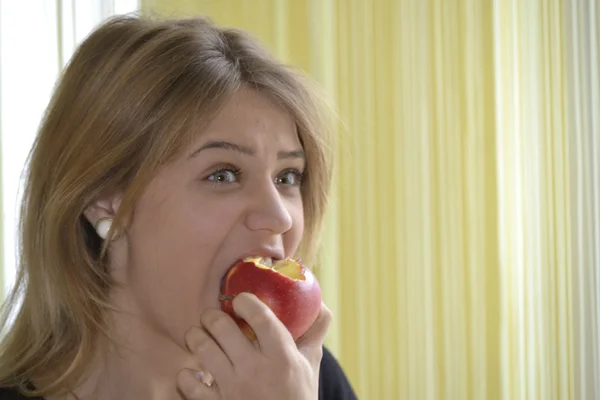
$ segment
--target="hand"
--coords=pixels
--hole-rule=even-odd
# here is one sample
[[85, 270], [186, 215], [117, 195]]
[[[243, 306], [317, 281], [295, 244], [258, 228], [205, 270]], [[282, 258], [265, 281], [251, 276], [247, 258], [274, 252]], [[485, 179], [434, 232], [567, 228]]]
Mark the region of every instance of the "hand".
[[186, 334], [185, 340], [189, 349], [214, 378], [214, 383], [210, 386], [199, 381], [192, 370], [183, 369], [178, 375], [178, 386], [186, 400], [282, 400], [316, 400], [318, 396], [319, 370], [324, 338], [333, 316], [326, 306], [322, 305], [321, 312], [307, 333], [295, 342], [287, 329], [268, 307], [252, 294], [242, 293], [233, 300], [234, 311], [249, 324], [256, 334], [257, 342], [250, 342], [230, 316], [221, 311], [214, 309], [207, 310], [201, 317], [202, 327], [193, 327]]

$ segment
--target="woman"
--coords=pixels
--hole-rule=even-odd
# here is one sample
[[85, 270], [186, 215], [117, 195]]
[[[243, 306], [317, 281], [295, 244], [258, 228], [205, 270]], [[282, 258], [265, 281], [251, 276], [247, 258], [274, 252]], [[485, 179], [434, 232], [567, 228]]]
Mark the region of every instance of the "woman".
[[[240, 31], [220, 28], [204, 19], [158, 21], [122, 16], [105, 23], [82, 44], [62, 76], [33, 147], [27, 171], [21, 222], [20, 265], [16, 288], [4, 311], [16, 315], [2, 342], [0, 362], [0, 399], [18, 399], [25, 395], [48, 399], [350, 399], [355, 397], [339, 365], [321, 345], [332, 316], [325, 306], [309, 331], [296, 342], [272, 312], [254, 296], [246, 293], [234, 299], [235, 311], [256, 331], [257, 341], [249, 342], [231, 318], [219, 310], [218, 296], [222, 277], [234, 261], [251, 254], [279, 259], [294, 255], [309, 260], [314, 254], [330, 184], [330, 149], [319, 102], [298, 75], [274, 60], [250, 38]], [[17, 291], [23, 300], [17, 309]]]

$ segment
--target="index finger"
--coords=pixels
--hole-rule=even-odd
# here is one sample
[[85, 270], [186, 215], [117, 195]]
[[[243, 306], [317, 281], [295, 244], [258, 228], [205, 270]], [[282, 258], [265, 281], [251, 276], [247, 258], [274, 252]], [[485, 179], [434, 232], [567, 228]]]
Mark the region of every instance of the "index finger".
[[278, 356], [285, 352], [286, 348], [295, 347], [294, 341], [289, 331], [270, 308], [265, 304], [256, 296], [250, 293], [240, 293], [233, 299], [232, 303], [235, 313], [241, 318], [251, 327], [255, 334], [262, 353], [268, 356]]

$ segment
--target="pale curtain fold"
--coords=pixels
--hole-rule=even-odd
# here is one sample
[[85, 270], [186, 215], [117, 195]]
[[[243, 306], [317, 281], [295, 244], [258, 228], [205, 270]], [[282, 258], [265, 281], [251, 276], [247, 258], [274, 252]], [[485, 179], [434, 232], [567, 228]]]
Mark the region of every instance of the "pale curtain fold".
[[574, 372], [574, 382], [576, 399], [600, 399], [600, 158], [600, 7], [595, 0], [583, 1], [570, 1], [566, 3], [564, 20], [566, 41], [565, 62], [566, 66], [565, 99], [566, 118], [565, 125], [569, 132], [570, 157], [571, 207], [572, 232], [571, 245], [572, 251], [571, 258], [573, 273], [572, 279], [574, 324], [573, 337], [575, 359]]

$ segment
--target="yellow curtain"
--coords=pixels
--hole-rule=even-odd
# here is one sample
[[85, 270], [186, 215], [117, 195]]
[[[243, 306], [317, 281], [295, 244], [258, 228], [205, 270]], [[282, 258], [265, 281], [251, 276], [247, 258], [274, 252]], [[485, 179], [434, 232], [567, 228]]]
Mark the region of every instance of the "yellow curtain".
[[496, 83], [496, 110], [498, 146], [498, 178], [500, 213], [501, 282], [504, 287], [501, 293], [502, 378], [505, 398], [532, 399], [574, 399], [571, 267], [570, 218], [569, 143], [564, 121], [564, 72], [563, 1], [498, 2], [495, 13]]
[[[207, 14], [219, 23], [251, 30], [282, 59], [299, 66], [319, 80], [339, 110], [341, 117], [334, 203], [328, 218], [324, 252], [317, 270], [335, 320], [327, 342], [340, 361], [361, 399], [569, 399], [600, 392], [592, 364], [599, 359], [600, 279], [598, 249], [599, 209], [587, 207], [589, 218], [577, 218], [597, 235], [582, 251], [575, 246], [572, 190], [579, 175], [599, 177], [597, 161], [574, 169], [570, 149], [574, 145], [567, 122], [571, 121], [582, 137], [586, 137], [573, 110], [567, 109], [567, 54], [579, 41], [565, 41], [566, 11], [577, 7], [563, 0], [220, 0], [143, 0], [143, 9], [167, 16]], [[591, 1], [571, 24], [587, 21], [588, 52], [593, 51], [597, 75], [600, 14]], [[596, 279], [583, 296], [574, 295], [574, 277]], [[568, 62], [576, 67], [586, 49], [579, 49]], [[595, 274], [582, 257], [595, 253]], [[596, 350], [586, 357], [583, 350], [589, 343]], [[585, 131], [599, 136], [597, 115], [594, 131]], [[598, 86], [592, 92], [598, 107]], [[588, 325], [596, 328], [587, 337]], [[597, 137], [592, 143], [599, 154]]]

